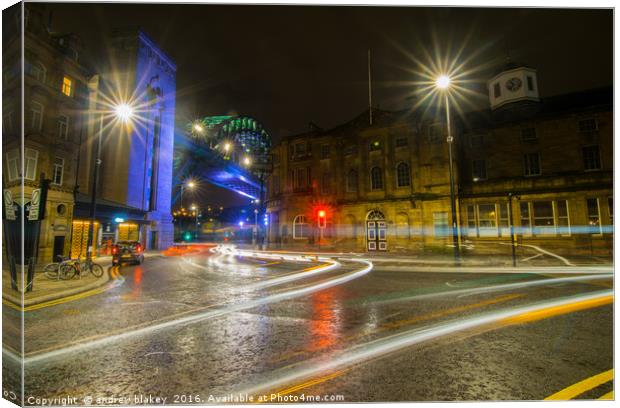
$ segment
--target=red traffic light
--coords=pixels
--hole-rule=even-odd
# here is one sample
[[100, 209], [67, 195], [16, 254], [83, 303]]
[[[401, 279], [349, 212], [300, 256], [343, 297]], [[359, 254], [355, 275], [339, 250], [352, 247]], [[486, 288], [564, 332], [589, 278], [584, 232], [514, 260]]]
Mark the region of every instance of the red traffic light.
[[319, 210], [318, 213], [318, 217], [321, 218], [325, 218], [326, 214], [325, 210]]

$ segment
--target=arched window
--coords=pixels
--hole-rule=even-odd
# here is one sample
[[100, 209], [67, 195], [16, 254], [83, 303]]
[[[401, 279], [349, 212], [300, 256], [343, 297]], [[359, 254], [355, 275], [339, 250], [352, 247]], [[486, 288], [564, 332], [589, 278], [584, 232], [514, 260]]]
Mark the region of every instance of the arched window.
[[38, 62], [36, 62], [32, 64], [30, 68], [30, 72], [33, 77], [39, 81], [44, 83], [46, 78], [46, 69], [44, 65]]
[[410, 172], [410, 168], [408, 164], [404, 162], [402, 162], [397, 165], [396, 169], [397, 177], [397, 187], [403, 187], [410, 186], [411, 182]]
[[397, 238], [408, 239], [410, 236], [408, 215], [405, 213], [398, 213], [396, 217], [396, 234]]
[[303, 239], [308, 238], [309, 234], [309, 226], [304, 215], [298, 215], [294, 218], [293, 225], [293, 239]]
[[347, 175], [346, 184], [346, 191], [349, 192], [357, 192], [358, 188], [358, 172], [354, 169], [350, 169]]
[[371, 170], [371, 190], [378, 190], [383, 189], [383, 184], [382, 169], [379, 167], [373, 167]]

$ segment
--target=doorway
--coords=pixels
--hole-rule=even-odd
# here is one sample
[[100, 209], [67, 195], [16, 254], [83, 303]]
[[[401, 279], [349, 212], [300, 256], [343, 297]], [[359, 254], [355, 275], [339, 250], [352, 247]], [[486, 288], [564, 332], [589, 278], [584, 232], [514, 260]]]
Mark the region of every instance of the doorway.
[[61, 236], [55, 236], [54, 238], [53, 255], [52, 262], [56, 262], [58, 260], [58, 256], [64, 256], [65, 235]]
[[373, 210], [368, 215], [366, 219], [366, 231], [367, 251], [387, 251], [387, 223], [384, 214], [377, 210]]

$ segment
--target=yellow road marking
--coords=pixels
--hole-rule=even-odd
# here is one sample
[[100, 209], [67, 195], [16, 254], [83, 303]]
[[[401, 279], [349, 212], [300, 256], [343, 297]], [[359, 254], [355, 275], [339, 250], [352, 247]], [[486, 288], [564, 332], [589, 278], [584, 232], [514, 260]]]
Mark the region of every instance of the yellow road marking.
[[283, 262], [281, 261], [274, 261], [276, 262], [272, 262], [265, 264], [258, 265], [257, 267], [263, 267], [275, 265], [280, 264]]
[[[563, 306], [552, 307], [544, 309], [539, 312], [531, 312], [512, 318], [506, 319], [502, 322], [513, 324], [530, 322], [547, 318], [561, 314], [569, 313], [574, 311], [597, 307], [613, 301], [613, 296], [607, 296], [590, 300], [577, 302]], [[608, 381], [613, 378], [613, 369], [590, 378], [567, 388], [544, 399], [558, 399], [565, 400], [567, 395], [576, 396], [595, 387]], [[342, 370], [321, 378], [296, 385], [286, 390], [280, 391], [280, 393], [296, 391], [335, 378], [352, 368]], [[568, 392], [574, 392], [582, 388], [582, 390], [573, 395]], [[564, 397], [556, 397], [565, 393]], [[503, 327], [498, 325], [496, 328]]]
[[607, 393], [599, 398], [597, 399], [600, 400], [614, 400], [614, 391], [611, 391]]
[[[580, 381], [544, 399], [547, 400], [569, 400], [604, 383], [611, 381], [614, 376], [614, 370], [612, 369]], [[613, 390], [611, 393], [613, 398]], [[610, 394], [606, 394], [604, 397]]]
[[[78, 300], [98, 294], [108, 290], [114, 287], [114, 283], [109, 283], [101, 287], [95, 288], [91, 290], [60, 298], [28, 306], [22, 308], [21, 305], [18, 305], [3, 298], [2, 303], [18, 311], [25, 312], [53, 306], [73, 301]], [[123, 279], [122, 277], [118, 272], [118, 267], [112, 267], [109, 273], [112, 279], [115, 280]]]
[[505, 319], [500, 322], [502, 324], [517, 324], [535, 321], [551, 317], [562, 314], [593, 308], [607, 304], [613, 303], [613, 295], [596, 298], [563, 305], [550, 307], [526, 313]]
[[[288, 395], [299, 390], [315, 385], [322, 383], [337, 377], [345, 373], [351, 369], [344, 369], [325, 376], [310, 380], [305, 382], [283, 390], [275, 392], [274, 394], [281, 395]], [[264, 402], [269, 402], [267, 401], [261, 401]]]

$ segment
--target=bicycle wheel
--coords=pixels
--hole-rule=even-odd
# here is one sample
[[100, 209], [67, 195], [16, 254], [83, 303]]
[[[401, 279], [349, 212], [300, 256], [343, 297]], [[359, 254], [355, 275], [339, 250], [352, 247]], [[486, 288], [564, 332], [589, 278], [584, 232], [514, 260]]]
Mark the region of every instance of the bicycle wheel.
[[74, 266], [70, 264], [62, 264], [59, 269], [59, 271], [61, 279], [63, 279], [67, 280], [71, 279], [75, 276], [76, 270]]
[[100, 265], [93, 263], [90, 268], [91, 271], [94, 276], [98, 278], [102, 276], [104, 272], [103, 268]]
[[44, 268], [44, 272], [46, 277], [52, 280], [56, 280], [58, 277], [58, 272], [59, 264], [57, 263], [49, 263], [51, 264], [47, 264]]

